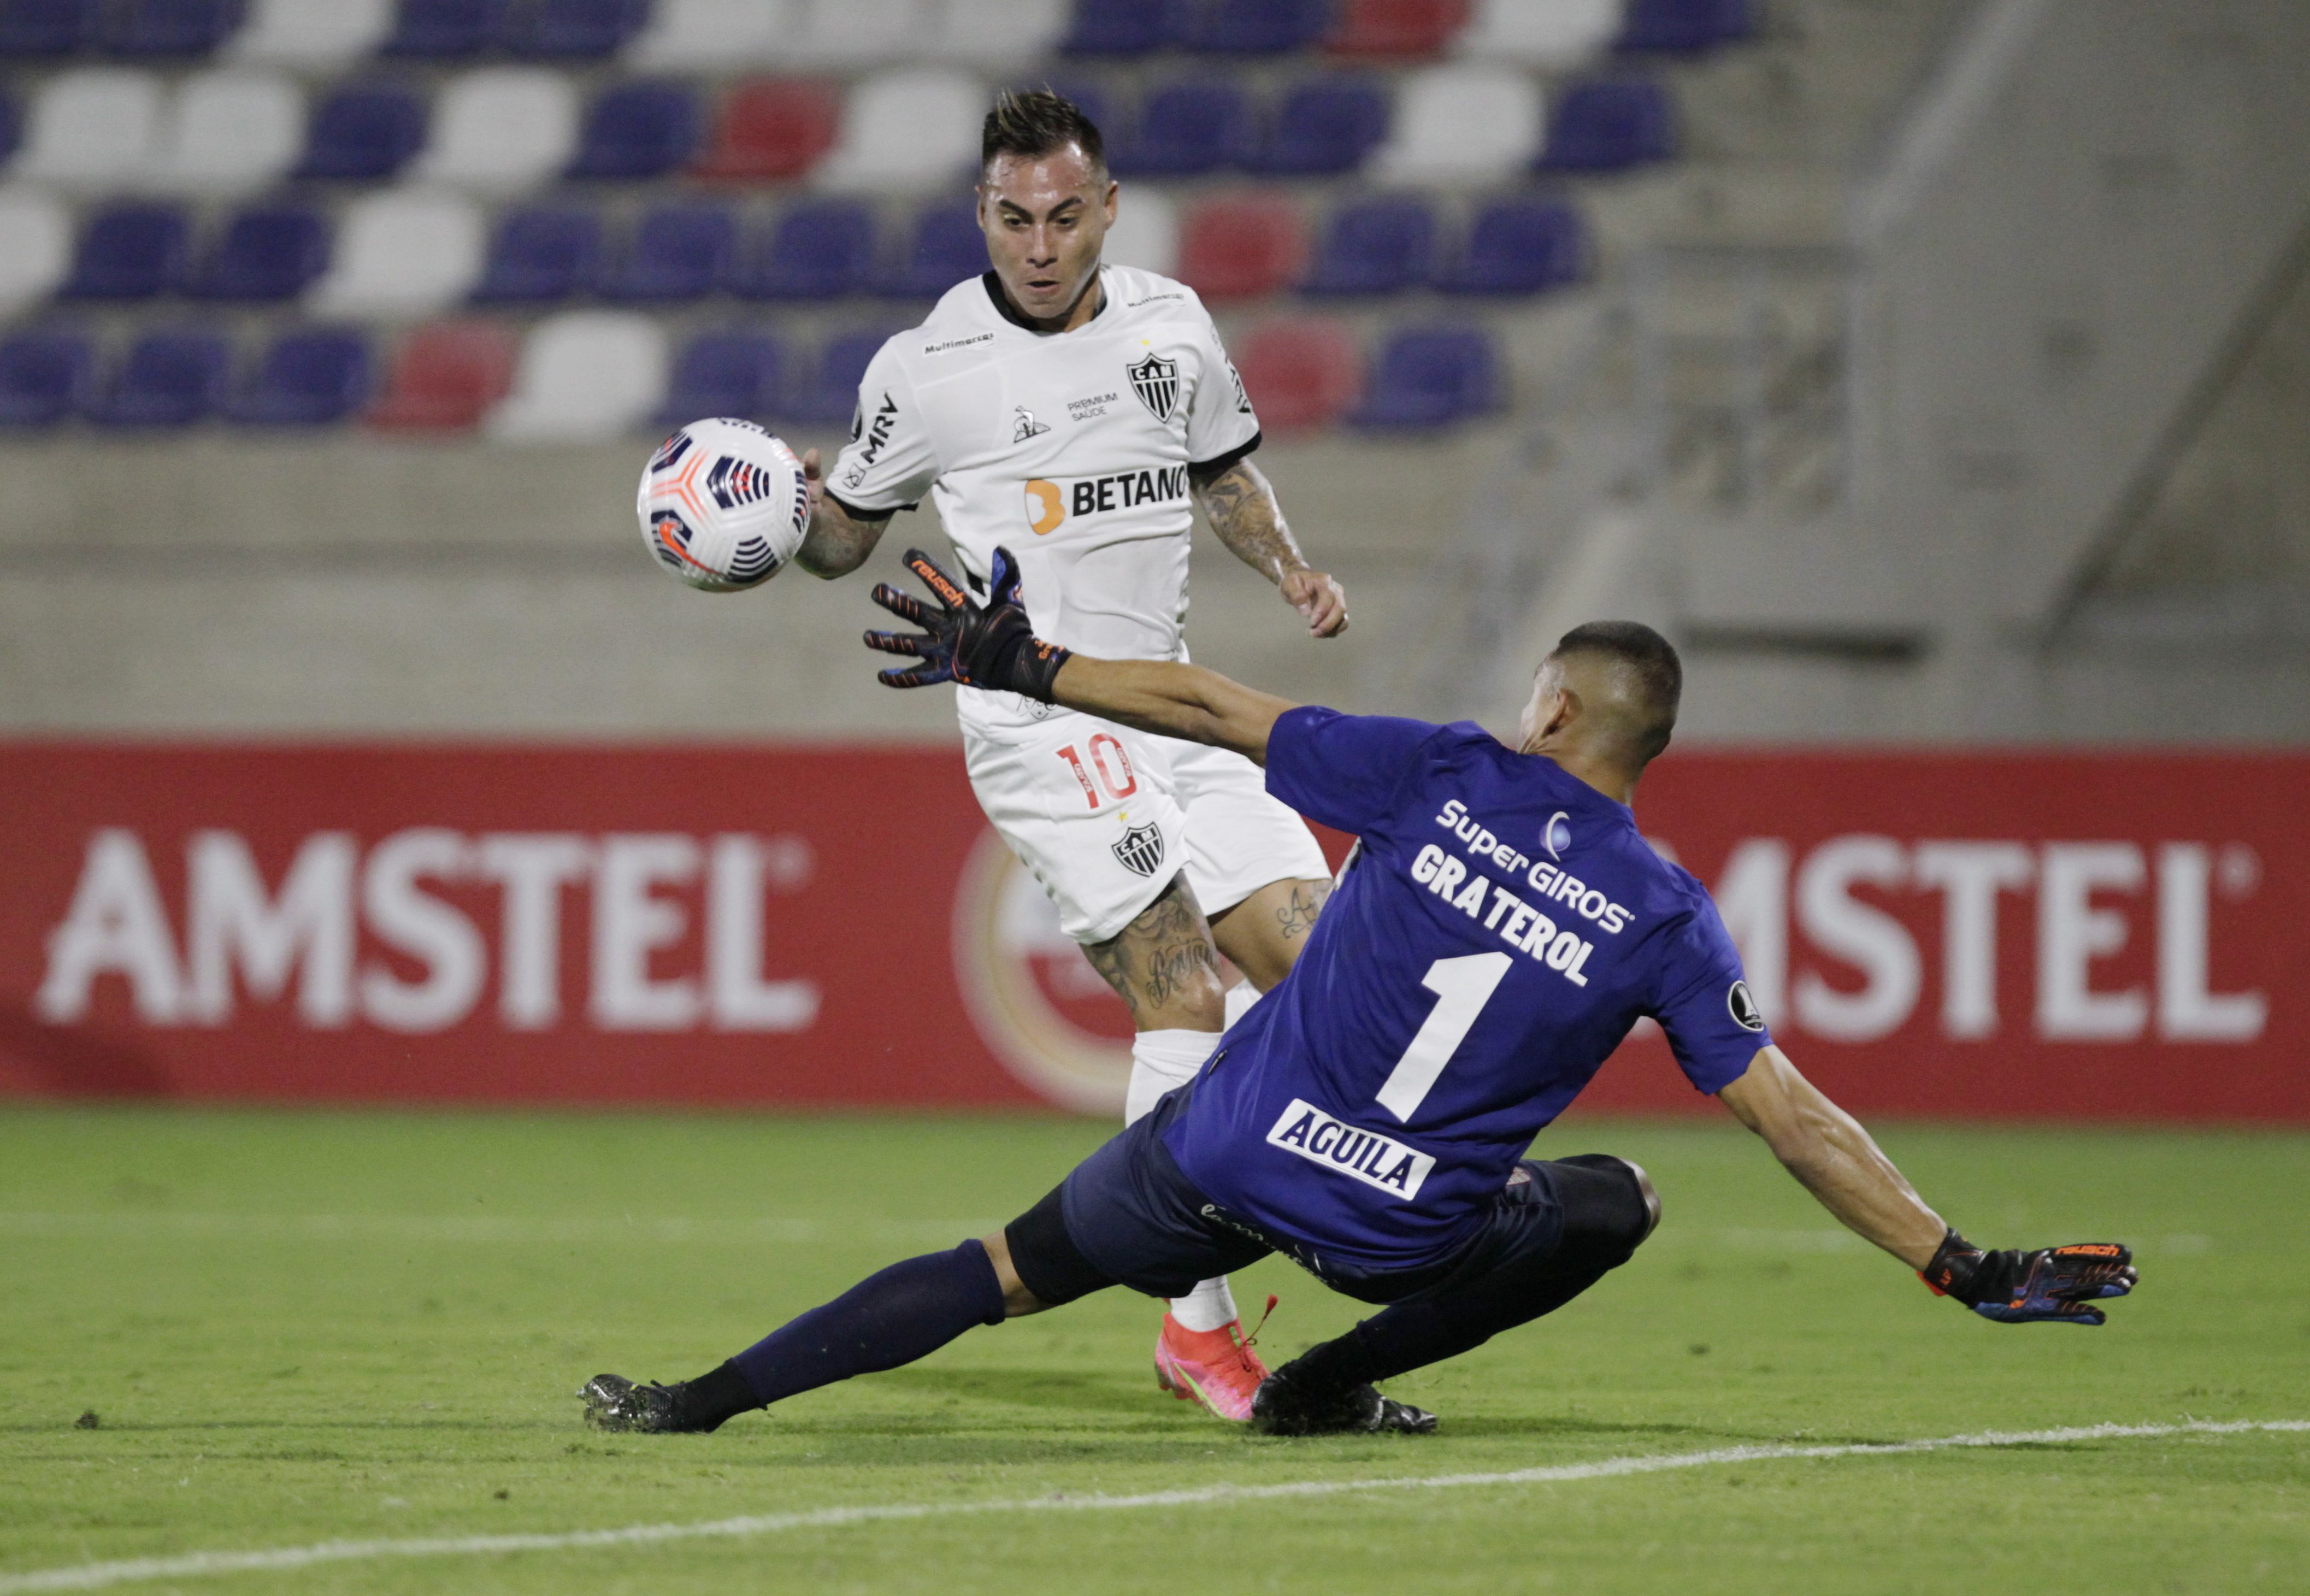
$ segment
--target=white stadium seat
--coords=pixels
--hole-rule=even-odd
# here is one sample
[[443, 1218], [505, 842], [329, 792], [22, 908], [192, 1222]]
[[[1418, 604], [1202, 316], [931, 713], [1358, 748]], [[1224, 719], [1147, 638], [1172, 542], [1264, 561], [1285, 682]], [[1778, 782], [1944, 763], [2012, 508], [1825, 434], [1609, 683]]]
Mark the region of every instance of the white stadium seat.
[[463, 300], [479, 280], [485, 258], [486, 222], [475, 202], [454, 191], [406, 188], [371, 194], [351, 204], [340, 221], [331, 268], [308, 296], [308, 308], [317, 316], [366, 319], [416, 319]]
[[1101, 256], [1106, 263], [1136, 267], [1167, 275], [1177, 273], [1180, 230], [1175, 203], [1164, 190], [1151, 184], [1127, 183], [1120, 190], [1116, 221], [1107, 233]]
[[452, 80], [434, 101], [430, 140], [411, 174], [416, 180], [445, 182], [486, 193], [505, 194], [532, 187], [556, 176], [572, 157], [579, 125], [577, 91], [569, 75], [548, 68], [508, 67], [476, 70]]
[[519, 357], [512, 394], [489, 416], [485, 430], [497, 438], [523, 443], [612, 439], [643, 427], [664, 398], [669, 366], [665, 331], [656, 318], [627, 312], [574, 311], [546, 318], [531, 330]]
[[659, 0], [649, 23], [627, 48], [626, 57], [634, 66], [647, 70], [671, 69], [707, 73], [742, 71], [782, 64], [792, 59], [795, 22], [790, 0]]
[[813, 176], [819, 186], [838, 190], [877, 189], [924, 192], [946, 186], [968, 171], [977, 157], [981, 125], [988, 104], [987, 91], [977, 79], [951, 69], [923, 68], [880, 74], [854, 84], [845, 102], [836, 146]]
[[1470, 56], [1559, 68], [1578, 65], [1602, 53], [1620, 31], [1623, 0], [1478, 0], [1470, 24], [1456, 41], [1458, 52]]
[[43, 81], [31, 107], [24, 147], [14, 169], [17, 175], [83, 191], [100, 192], [143, 187], [149, 183], [154, 140], [161, 113], [161, 91], [158, 80], [148, 73], [125, 68], [92, 67], [61, 72]]
[[230, 54], [247, 62], [320, 69], [344, 65], [372, 53], [389, 33], [394, 19], [394, 0], [253, 0], [248, 20], [228, 48]]
[[306, 112], [303, 92], [296, 83], [277, 73], [230, 69], [197, 74], [184, 81], [161, 126], [153, 162], [157, 186], [172, 191], [209, 196], [249, 193], [267, 186], [290, 169], [303, 148]]
[[1066, 30], [1071, 15], [1067, 0], [943, 0], [936, 8], [925, 54], [938, 58], [1011, 69], [1047, 57]]
[[69, 265], [73, 239], [72, 218], [66, 208], [49, 194], [37, 188], [15, 187], [0, 191], [0, 316], [11, 315], [26, 306], [47, 298], [64, 279]]
[[795, 26], [790, 58], [805, 66], [862, 68], [923, 55], [936, 0], [791, 0]]
[[1542, 99], [1539, 86], [1525, 72], [1513, 67], [1471, 64], [1429, 67], [1410, 74], [1400, 84], [1390, 136], [1367, 168], [1371, 177], [1381, 182], [1480, 182], [1511, 175], [1533, 160], [1543, 136]]

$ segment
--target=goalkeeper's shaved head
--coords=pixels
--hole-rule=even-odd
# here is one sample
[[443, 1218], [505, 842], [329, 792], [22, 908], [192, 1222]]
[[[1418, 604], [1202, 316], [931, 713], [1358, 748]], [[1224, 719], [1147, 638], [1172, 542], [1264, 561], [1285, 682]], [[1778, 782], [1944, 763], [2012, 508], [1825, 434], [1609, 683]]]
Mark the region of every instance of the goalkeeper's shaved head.
[[1547, 753], [1565, 763], [1595, 761], [1612, 768], [1631, 789], [1646, 765], [1668, 746], [1676, 722], [1681, 690], [1681, 664], [1672, 646], [1654, 629], [1635, 621], [1594, 621], [1568, 631], [1540, 666], [1522, 728], [1524, 751]]

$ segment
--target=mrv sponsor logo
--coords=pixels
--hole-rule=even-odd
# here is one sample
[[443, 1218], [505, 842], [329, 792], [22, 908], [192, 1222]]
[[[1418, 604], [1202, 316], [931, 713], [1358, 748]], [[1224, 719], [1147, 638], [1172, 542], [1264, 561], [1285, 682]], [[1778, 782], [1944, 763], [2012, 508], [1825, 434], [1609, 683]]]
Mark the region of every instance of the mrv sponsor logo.
[[1184, 464], [1064, 481], [1034, 479], [1025, 482], [1025, 509], [1029, 526], [1038, 535], [1047, 535], [1069, 520], [1160, 503], [1185, 502], [1187, 495], [1187, 469]]
[[1272, 1128], [1265, 1141], [1328, 1169], [1401, 1198], [1415, 1197], [1436, 1159], [1383, 1135], [1349, 1124], [1295, 1097]]

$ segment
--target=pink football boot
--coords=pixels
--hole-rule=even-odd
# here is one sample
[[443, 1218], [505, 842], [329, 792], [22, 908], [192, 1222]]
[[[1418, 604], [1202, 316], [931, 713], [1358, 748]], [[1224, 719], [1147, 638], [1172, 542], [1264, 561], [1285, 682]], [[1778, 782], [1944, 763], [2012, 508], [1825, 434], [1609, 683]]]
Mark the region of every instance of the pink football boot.
[[[1258, 1331], [1245, 1335], [1238, 1319], [1211, 1332], [1187, 1331], [1167, 1311], [1155, 1352], [1154, 1364], [1159, 1385], [1180, 1400], [1198, 1402], [1220, 1418], [1248, 1423], [1254, 1394], [1269, 1373], [1253, 1348]], [[1271, 1295], [1265, 1307], [1272, 1313], [1278, 1300]]]

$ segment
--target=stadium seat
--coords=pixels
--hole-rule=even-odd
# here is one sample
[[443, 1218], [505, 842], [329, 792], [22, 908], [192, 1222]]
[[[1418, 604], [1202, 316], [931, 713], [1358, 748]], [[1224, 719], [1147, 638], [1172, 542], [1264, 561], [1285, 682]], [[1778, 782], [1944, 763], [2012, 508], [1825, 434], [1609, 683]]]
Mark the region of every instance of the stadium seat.
[[668, 361], [664, 331], [654, 317], [624, 311], [571, 311], [549, 318], [533, 328], [522, 347], [510, 395], [491, 414], [484, 425], [490, 435], [510, 442], [593, 441], [614, 438], [645, 426], [659, 409], [665, 395]]
[[888, 332], [862, 330], [836, 336], [824, 346], [808, 380], [790, 391], [784, 406], [784, 419], [795, 423], [833, 427], [849, 423], [857, 407], [860, 385], [869, 364], [889, 336]]
[[902, 253], [881, 287], [887, 298], [935, 299], [963, 280], [982, 275], [989, 267], [986, 246], [971, 204], [941, 204], [920, 211], [910, 227]]
[[1539, 5], [1529, 0], [1474, 0], [1472, 18], [1456, 41], [1459, 53], [1475, 59], [1503, 61], [1521, 65], [1558, 69], [1575, 67], [1597, 56], [1610, 47], [1620, 26], [1624, 0], [1552, 0]]
[[432, 325], [417, 330], [402, 347], [388, 376], [385, 392], [363, 419], [369, 427], [387, 430], [447, 431], [473, 429], [510, 389], [517, 348], [517, 335], [508, 327], [489, 321], [456, 321]]
[[793, 31], [783, 0], [657, 0], [647, 24], [630, 44], [623, 58], [642, 70], [725, 71], [783, 60]]
[[665, 402], [657, 417], [657, 426], [671, 429], [703, 417], [726, 416], [766, 423], [779, 414], [784, 395], [784, 347], [773, 334], [757, 329], [731, 328], [701, 332], [686, 345], [676, 360]]
[[1168, 42], [1164, 5], [1146, 0], [1076, 0], [1072, 22], [1059, 48], [1065, 54], [1096, 56], [1138, 56], [1159, 50]]
[[669, 82], [630, 82], [607, 90], [595, 100], [586, 115], [578, 151], [566, 173], [574, 179], [634, 179], [663, 177], [684, 164], [695, 152], [700, 131], [699, 107], [689, 86]]
[[122, 56], [179, 57], [206, 55], [218, 48], [237, 30], [241, 17], [236, 0], [116, 0], [103, 13], [100, 43], [113, 54]]
[[489, 193], [513, 193], [535, 186], [559, 173], [569, 160], [578, 138], [577, 93], [567, 74], [541, 67], [507, 67], [474, 70], [449, 82], [434, 102], [430, 141], [411, 171], [418, 180], [446, 182]]
[[832, 146], [840, 113], [840, 95], [835, 85], [814, 80], [758, 80], [736, 85], [722, 104], [709, 146], [691, 169], [694, 176], [715, 180], [772, 181], [799, 178], [808, 173]]
[[82, 191], [104, 192], [136, 187], [149, 176], [155, 135], [161, 116], [160, 81], [149, 73], [129, 68], [93, 67], [65, 70], [42, 80], [31, 102], [24, 143], [13, 169], [16, 176]]
[[1468, 182], [1503, 178], [1527, 167], [1540, 147], [1543, 126], [1541, 89], [1524, 71], [1502, 65], [1456, 64], [1420, 69], [1401, 81], [1391, 135], [1371, 161], [1370, 174], [1387, 183]]
[[591, 212], [560, 207], [533, 207], [511, 211], [499, 216], [491, 239], [482, 278], [471, 297], [477, 303], [552, 303], [583, 291], [595, 273], [600, 246], [600, 224]]
[[1329, 0], [1169, 0], [1166, 29], [1170, 43], [1188, 51], [1228, 56], [1286, 54], [1311, 47], [1325, 33], [1331, 22]]
[[1129, 178], [1203, 176], [1240, 162], [1250, 150], [1249, 110], [1239, 87], [1224, 79], [1202, 78], [1168, 83], [1149, 94], [1132, 135], [1109, 143], [1109, 163], [1116, 175]]
[[780, 41], [780, 58], [803, 67], [861, 69], [903, 61], [925, 53], [926, 12], [938, 2], [920, 0], [786, 0], [789, 30]]
[[95, 40], [99, 18], [99, 0], [5, 0], [0, 6], [0, 58], [30, 58], [63, 56], [78, 53]]
[[856, 82], [845, 100], [840, 130], [833, 151], [813, 173], [813, 183], [827, 189], [921, 192], [947, 187], [976, 164], [987, 96], [977, 80], [951, 68], [918, 68], [882, 73]]
[[361, 195], [343, 213], [332, 267], [308, 295], [308, 308], [319, 316], [346, 318], [407, 319], [432, 314], [467, 298], [482, 274], [485, 238], [483, 217], [472, 200], [450, 191], [394, 189]]
[[412, 92], [395, 86], [354, 84], [336, 89], [311, 113], [305, 152], [293, 175], [305, 180], [378, 181], [394, 177], [413, 158], [425, 139], [426, 108]]
[[1469, 0], [1345, 0], [1331, 31], [1323, 41], [1324, 49], [1334, 56], [1358, 59], [1411, 59], [1435, 56], [1446, 48], [1467, 23]]
[[1166, 275], [1177, 274], [1179, 256], [1179, 222], [1175, 202], [1162, 186], [1135, 184], [1119, 195], [1117, 217], [1107, 234], [1102, 250], [1102, 259], [1112, 264], [1135, 267]]
[[35, 188], [0, 189], [0, 317], [8, 316], [56, 292], [71, 267], [73, 253], [72, 223], [68, 210], [51, 195]]
[[339, 68], [378, 50], [393, 30], [393, 0], [252, 0], [247, 22], [230, 44], [230, 54], [250, 63], [315, 69]]
[[1463, 253], [1437, 273], [1434, 286], [1444, 292], [1474, 295], [1517, 295], [1535, 293], [1582, 281], [1586, 270], [1585, 229], [1579, 212], [1566, 201], [1541, 198], [1512, 198], [1487, 205], [1474, 218]]
[[1236, 363], [1264, 432], [1279, 435], [1319, 429], [1332, 424], [1355, 402], [1361, 383], [1358, 347], [1347, 330], [1333, 321], [1307, 319], [1270, 323], [1255, 329], [1235, 351]]
[[15, 97], [0, 89], [0, 167], [4, 167], [15, 154], [22, 133], [21, 111]]
[[276, 339], [259, 361], [247, 386], [226, 400], [223, 412], [232, 421], [249, 425], [314, 427], [340, 422], [356, 412], [367, 398], [372, 376], [368, 342], [358, 332], [342, 328], [307, 328], [289, 332]]
[[1673, 154], [1673, 115], [1667, 90], [1661, 83], [1642, 80], [1579, 82], [1564, 90], [1553, 112], [1539, 165], [1543, 169], [1592, 171], [1617, 170], [1668, 159]]
[[1333, 213], [1324, 230], [1309, 271], [1300, 286], [1303, 293], [1327, 296], [1378, 295], [1405, 291], [1426, 283], [1434, 254], [1436, 222], [1428, 203], [1415, 196], [1389, 196], [1361, 201]]
[[1622, 52], [1689, 54], [1708, 50], [1720, 44], [1748, 37], [1753, 30], [1748, 0], [1627, 0], [1624, 23], [1614, 47]]
[[863, 291], [870, 285], [874, 261], [876, 230], [873, 213], [858, 201], [835, 200], [796, 204], [780, 216], [751, 256], [743, 261], [731, 281], [734, 291], [745, 297], [764, 299], [831, 299]]
[[52, 426], [70, 417], [84, 400], [93, 361], [88, 338], [74, 332], [33, 330], [13, 334], [0, 341], [0, 427], [31, 428]]
[[1067, 0], [948, 0], [935, 8], [925, 54], [934, 58], [969, 63], [991, 68], [1013, 67], [1020, 62], [1042, 60], [1051, 54], [1066, 30], [1071, 18]]
[[1203, 297], [1214, 300], [1256, 297], [1279, 291], [1298, 277], [1306, 255], [1305, 237], [1298, 213], [1287, 193], [1268, 192], [1206, 201], [1189, 216], [1181, 233], [1179, 275]]
[[300, 296], [326, 272], [330, 247], [329, 226], [319, 213], [297, 204], [266, 204], [247, 209], [231, 217], [217, 243], [195, 272], [188, 291], [200, 297], [230, 301], [261, 302], [284, 300]]
[[400, 0], [395, 25], [379, 53], [387, 56], [434, 59], [468, 59], [493, 48], [502, 36], [508, 8], [506, 0]]
[[600, 59], [619, 53], [648, 20], [649, 0], [535, 0], [534, 6], [512, 13], [502, 38], [506, 47], [513, 55], [532, 58]]
[[1272, 175], [1331, 175], [1354, 170], [1387, 135], [1388, 101], [1381, 83], [1360, 75], [1333, 74], [1297, 82], [1284, 92], [1264, 139], [1259, 142], [1246, 162], [1255, 170]]
[[211, 196], [243, 195], [262, 189], [285, 174], [295, 161], [305, 138], [306, 115], [303, 91], [292, 80], [272, 71], [230, 68], [197, 74], [181, 83], [169, 114], [163, 117], [154, 159], [154, 183], [169, 191]]
[[1473, 329], [1427, 328], [1399, 331], [1389, 338], [1368, 372], [1364, 399], [1348, 417], [1357, 426], [1377, 429], [1435, 428], [1478, 416], [1498, 408], [1502, 397], [1498, 356], [1489, 334]]
[[153, 330], [139, 336], [109, 381], [84, 407], [83, 413], [92, 423], [113, 428], [186, 427], [212, 416], [223, 390], [229, 359], [225, 340], [219, 334], [201, 329]]
[[189, 228], [183, 212], [170, 205], [125, 204], [100, 211], [87, 220], [60, 296], [67, 299], [115, 300], [148, 299], [180, 291], [187, 275]]
[[601, 297], [613, 300], [673, 302], [701, 299], [720, 291], [732, 270], [736, 251], [737, 226], [734, 214], [723, 206], [676, 202], [655, 206], [642, 215], [622, 250], [595, 273], [595, 289]]

